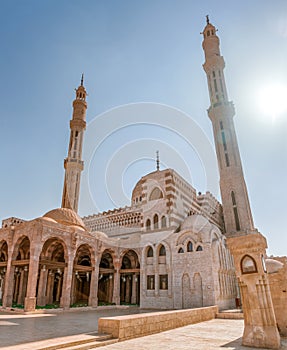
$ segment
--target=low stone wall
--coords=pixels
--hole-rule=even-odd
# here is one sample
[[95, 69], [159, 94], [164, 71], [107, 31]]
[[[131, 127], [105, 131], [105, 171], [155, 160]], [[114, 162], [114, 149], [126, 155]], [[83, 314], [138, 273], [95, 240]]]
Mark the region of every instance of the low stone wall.
[[194, 309], [188, 309], [171, 311], [159, 312], [113, 317], [100, 318], [98, 322], [98, 332], [101, 333], [112, 334], [113, 338], [117, 338], [121, 341], [152, 334], [204, 321], [214, 319], [218, 311], [218, 306], [212, 306], [210, 307], [206, 307]]

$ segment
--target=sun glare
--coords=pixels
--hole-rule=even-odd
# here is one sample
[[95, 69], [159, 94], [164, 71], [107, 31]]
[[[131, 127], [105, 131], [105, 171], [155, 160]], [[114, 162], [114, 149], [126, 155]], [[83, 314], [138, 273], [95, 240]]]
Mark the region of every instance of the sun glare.
[[270, 117], [274, 120], [279, 117], [283, 115], [287, 110], [287, 87], [283, 85], [279, 84], [272, 84], [274, 85], [269, 85], [261, 89], [258, 94], [258, 101], [261, 112], [265, 115]]

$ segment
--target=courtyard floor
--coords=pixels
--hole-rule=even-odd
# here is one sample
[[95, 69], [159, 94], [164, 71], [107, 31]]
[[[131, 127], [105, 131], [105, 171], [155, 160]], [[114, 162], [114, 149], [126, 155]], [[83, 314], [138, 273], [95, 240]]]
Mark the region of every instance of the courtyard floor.
[[[0, 348], [10, 350], [40, 349], [44, 347], [53, 345], [60, 340], [71, 341], [88, 335], [88, 333], [97, 331], [97, 326], [98, 318], [118, 315], [139, 313], [144, 311], [135, 308], [128, 309], [90, 310], [83, 311], [63, 312], [25, 315], [0, 312]], [[145, 350], [157, 349], [172, 350], [190, 349], [201, 350], [235, 350], [252, 349], [241, 346], [241, 338], [243, 330], [243, 320], [236, 320], [216, 319], [152, 335], [134, 339], [105, 346], [103, 349], [108, 350], [126, 350], [130, 349]], [[282, 340], [282, 349], [287, 350], [287, 340]]]

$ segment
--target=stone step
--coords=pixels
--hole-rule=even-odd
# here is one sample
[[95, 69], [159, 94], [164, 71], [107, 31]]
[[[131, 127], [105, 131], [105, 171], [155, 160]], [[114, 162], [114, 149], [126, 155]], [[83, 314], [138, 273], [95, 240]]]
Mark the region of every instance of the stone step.
[[119, 340], [117, 339], [113, 339], [111, 334], [99, 334], [95, 332], [96, 333], [91, 333], [68, 337], [71, 339], [64, 341], [64, 337], [61, 341], [56, 341], [52, 344], [47, 346], [37, 348], [40, 350], [46, 350], [69, 349], [92, 349], [90, 348], [106, 345], [108, 345], [107, 342], [116, 342]]
[[238, 310], [239, 311], [235, 311], [231, 310], [233, 311], [222, 311], [217, 313], [216, 316], [217, 319], [244, 319], [244, 317], [243, 312]]
[[118, 339], [114, 338], [109, 340], [90, 342], [90, 343], [64, 348], [67, 350], [87, 350], [96, 348], [104, 346], [113, 344], [118, 342], [120, 340]]

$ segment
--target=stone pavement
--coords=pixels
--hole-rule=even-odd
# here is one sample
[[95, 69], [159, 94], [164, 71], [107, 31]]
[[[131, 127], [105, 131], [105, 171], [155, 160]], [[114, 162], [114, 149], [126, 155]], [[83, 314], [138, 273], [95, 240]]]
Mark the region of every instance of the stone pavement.
[[[52, 344], [53, 339], [73, 336], [82, 334], [86, 334], [97, 331], [98, 327], [98, 319], [101, 317], [107, 317], [145, 312], [149, 312], [152, 310], [141, 310], [136, 307], [126, 307], [116, 308], [104, 308], [85, 310], [80, 309], [63, 312], [55, 310], [45, 313], [35, 313], [26, 315], [22, 314], [0, 311], [0, 349], [14, 349], [24, 350], [23, 345], [15, 347], [17, 345], [36, 342], [48, 339], [50, 339]], [[32, 348], [37, 349], [37, 347]]]
[[[89, 336], [88, 334], [97, 329], [97, 321], [99, 317], [136, 313], [141, 310], [134, 308], [132, 309], [124, 309], [81, 311], [43, 314], [21, 315], [4, 313], [0, 313], [0, 348], [8, 350], [40, 349], [44, 347], [54, 345], [56, 340], [63, 339], [69, 341]], [[164, 332], [113, 344], [105, 346], [103, 349], [108, 350], [127, 350], [131, 349], [142, 350], [155, 350], [159, 349], [170, 350], [244, 350], [253, 349], [241, 346], [241, 338], [243, 330], [243, 320], [214, 319], [213, 320], [187, 326]], [[287, 338], [282, 343], [282, 349], [287, 350]], [[42, 339], [49, 339], [43, 342]]]
[[[175, 329], [152, 335], [125, 341], [103, 347], [106, 350], [127, 350], [131, 349], [142, 350], [207, 350], [249, 350], [253, 348], [241, 346], [241, 338], [243, 331], [243, 320], [214, 319], [212, 320]], [[283, 341], [281, 349], [287, 349], [287, 339]]]

